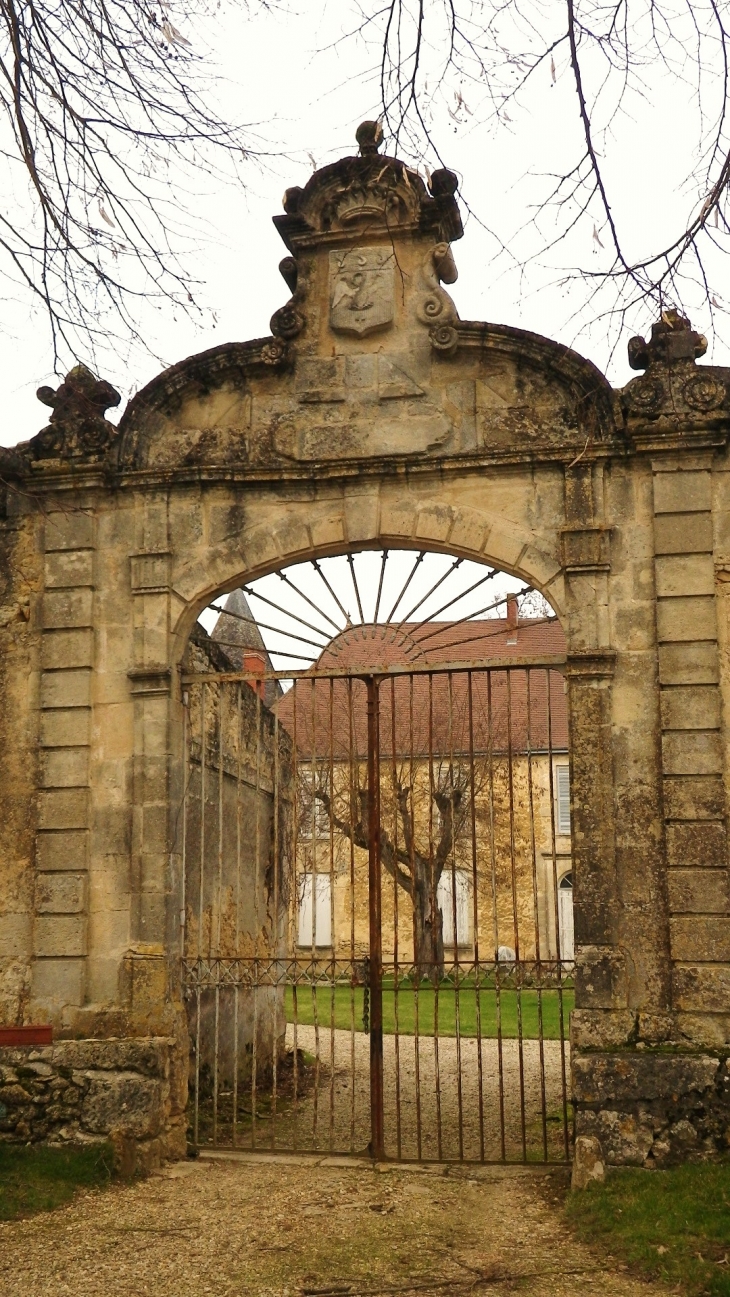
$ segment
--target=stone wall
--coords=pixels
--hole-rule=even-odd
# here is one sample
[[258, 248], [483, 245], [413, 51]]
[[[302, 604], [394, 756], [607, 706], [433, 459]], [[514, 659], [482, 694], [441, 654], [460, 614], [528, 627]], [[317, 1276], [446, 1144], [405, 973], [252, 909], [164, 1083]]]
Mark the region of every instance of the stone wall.
[[49, 1046], [0, 1047], [0, 1141], [14, 1143], [50, 1142], [54, 1144], [112, 1142], [119, 1167], [126, 1174], [154, 1169], [163, 1159], [184, 1156], [186, 1147], [187, 1070], [180, 1066], [180, 1051], [174, 1038], [154, 1038], [62, 1041]]
[[183, 1073], [188, 1049], [180, 970], [184, 875], [179, 827], [185, 782], [184, 708], [179, 669], [196, 617], [213, 596], [294, 562], [381, 546], [439, 550], [505, 570], [544, 592], [565, 628], [573, 805], [571, 847], [575, 881], [576, 1005], [571, 1029], [578, 1122], [608, 1143], [614, 1160], [659, 1160], [661, 1143], [680, 1155], [685, 1121], [696, 1134], [691, 1153], [718, 1151], [726, 1110], [723, 1087], [730, 1039], [730, 901], [727, 818], [730, 777], [730, 370], [698, 363], [707, 343], [677, 312], [666, 312], [648, 340], [630, 340], [630, 363], [644, 373], [616, 392], [594, 366], [561, 344], [504, 326], [462, 320], [444, 287], [457, 274], [449, 244], [461, 236], [454, 175], [439, 169], [427, 184], [397, 159], [378, 157], [373, 132], [364, 131], [361, 157], [341, 158], [289, 192], [277, 224], [288, 252], [281, 269], [293, 298], [272, 317], [272, 337], [216, 347], [161, 374], [131, 401], [117, 428], [103, 418], [111, 389], [80, 368], [68, 375], [48, 429], [12, 452], [0, 449], [0, 741], [4, 761], [0, 805], [0, 1015], [6, 1023], [52, 1022], [63, 1050], [91, 1050], [73, 1074], [94, 1074], [79, 1103], [88, 1113], [99, 1085], [119, 1098], [106, 1123], [110, 1132], [126, 1124], [123, 1074], [164, 1095], [140, 1146], [166, 1140], [183, 1099], [164, 1098], [165, 1077], [128, 1062], [101, 1065], [123, 1042], [169, 1037], [169, 1067]]

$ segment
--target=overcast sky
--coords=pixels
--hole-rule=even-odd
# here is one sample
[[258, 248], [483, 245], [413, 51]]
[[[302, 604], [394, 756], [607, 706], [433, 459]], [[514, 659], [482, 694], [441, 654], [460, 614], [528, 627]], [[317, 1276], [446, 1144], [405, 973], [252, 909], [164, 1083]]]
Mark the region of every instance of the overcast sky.
[[[286, 186], [305, 183], [313, 168], [353, 151], [357, 123], [377, 113], [376, 47], [356, 38], [341, 40], [356, 20], [352, 0], [290, 0], [290, 4], [247, 20], [239, 4], [222, 5], [211, 52], [228, 84], [220, 87], [221, 104], [251, 124], [251, 139], [269, 156], [247, 166], [247, 187], [209, 188], [173, 177], [172, 184], [197, 233], [189, 261], [199, 279], [206, 312], [200, 328], [171, 312], [148, 309], [141, 319], [152, 355], [115, 348], [105, 359], [103, 375], [118, 385], [125, 401], [166, 365], [220, 343], [268, 334], [270, 316], [289, 296], [276, 267], [285, 251], [271, 222]], [[632, 331], [647, 331], [651, 321], [645, 309], [638, 309], [631, 327], [622, 330], [599, 318], [607, 302], [581, 286], [568, 293], [560, 281], [567, 266], [598, 266], [603, 254], [594, 237], [591, 215], [579, 222], [570, 238], [538, 264], [523, 265], [541, 238], [529, 222], [533, 206], [545, 188], [544, 173], [558, 171], [579, 126], [574, 88], [563, 57], [556, 58], [554, 81], [549, 66], [499, 129], [483, 124], [486, 100], [479, 88], [447, 84], [434, 108], [434, 129], [443, 159], [461, 177], [467, 233], [454, 250], [460, 278], [451, 291], [462, 317], [522, 326], [575, 346], [620, 385], [630, 377], [625, 346]], [[607, 165], [618, 215], [630, 231], [633, 249], [640, 252], [679, 232], [699, 200], [695, 189], [683, 184], [696, 142], [697, 122], [690, 86], [679, 87], [668, 74], [649, 68], [645, 96], [631, 105], [631, 116], [616, 123]], [[54, 380], [45, 321], [22, 304], [5, 305], [2, 322], [3, 421], [0, 442], [9, 445], [32, 435], [46, 423], [47, 413], [35, 398], [35, 387]], [[729, 364], [729, 351], [700, 307], [692, 322], [711, 337], [710, 360]], [[712, 286], [722, 307], [726, 268], [718, 258], [710, 269], [718, 281]], [[174, 20], [195, 46], [197, 35], [179, 5]], [[498, 242], [490, 231], [496, 231], [508, 249], [498, 257]], [[551, 218], [545, 217], [541, 229], [549, 234]], [[457, 108], [457, 94], [462, 93], [466, 108]]]

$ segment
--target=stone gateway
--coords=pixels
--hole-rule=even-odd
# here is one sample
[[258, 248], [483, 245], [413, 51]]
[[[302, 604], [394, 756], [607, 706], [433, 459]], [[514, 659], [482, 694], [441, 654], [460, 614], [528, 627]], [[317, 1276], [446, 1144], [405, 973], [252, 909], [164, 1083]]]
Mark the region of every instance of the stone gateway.
[[188, 1026], [179, 973], [184, 882], [178, 820], [185, 779], [181, 669], [195, 620], [212, 597], [295, 561], [385, 546], [442, 551], [495, 566], [545, 593], [565, 633], [571, 765], [576, 991], [571, 1038], [575, 1130], [604, 1162], [655, 1165], [724, 1151], [730, 1138], [730, 908], [727, 829], [730, 569], [730, 370], [698, 364], [707, 342], [672, 310], [628, 348], [637, 376], [617, 392], [594, 366], [564, 346], [514, 328], [461, 320], [445, 286], [457, 278], [451, 245], [462, 236], [454, 175], [441, 169], [426, 183], [402, 161], [378, 154], [379, 128], [366, 123], [357, 134], [361, 152], [317, 171], [303, 188], [289, 189], [276, 224], [288, 251], [280, 267], [291, 298], [273, 314], [270, 337], [216, 347], [164, 371], [130, 402], [117, 428], [104, 417], [119, 395], [79, 365], [58, 389], [38, 393], [54, 413], [36, 438], [0, 454], [0, 740], [3, 756], [0, 826], [0, 1024], [53, 1024], [53, 1046], [0, 1050], [0, 1137], [105, 1137], [132, 1142], [140, 1166], [184, 1151]]

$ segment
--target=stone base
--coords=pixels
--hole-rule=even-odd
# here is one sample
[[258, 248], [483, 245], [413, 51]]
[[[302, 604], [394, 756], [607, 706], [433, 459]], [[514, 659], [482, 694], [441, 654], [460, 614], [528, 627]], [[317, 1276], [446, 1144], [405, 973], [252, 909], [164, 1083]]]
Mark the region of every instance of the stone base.
[[0, 1047], [0, 1140], [6, 1142], [89, 1143], [111, 1141], [119, 1170], [124, 1174], [146, 1173], [165, 1160], [186, 1155], [186, 1125], [187, 1073], [173, 1037], [149, 1037], [132, 1039], [65, 1040], [46, 1047]]
[[572, 1066], [576, 1139], [590, 1136], [598, 1140], [606, 1164], [660, 1167], [682, 1162], [712, 1159], [730, 1148], [730, 1060], [724, 1056], [674, 1051], [662, 1048], [604, 1053], [573, 1052]]

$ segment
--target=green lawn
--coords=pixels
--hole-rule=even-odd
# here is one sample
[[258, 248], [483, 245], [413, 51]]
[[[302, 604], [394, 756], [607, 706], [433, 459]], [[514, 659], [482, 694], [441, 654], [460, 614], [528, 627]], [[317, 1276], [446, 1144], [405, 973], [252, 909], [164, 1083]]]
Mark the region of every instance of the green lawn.
[[78, 1189], [107, 1185], [112, 1177], [113, 1155], [108, 1144], [81, 1147], [21, 1146], [0, 1143], [0, 1220], [8, 1220], [58, 1207], [69, 1201]]
[[[434, 1036], [436, 1004], [438, 998], [438, 1035], [453, 1037], [456, 1033], [457, 995], [453, 985], [446, 984], [439, 988], [438, 997], [430, 985], [422, 986], [417, 993], [409, 983], [399, 989], [397, 995], [392, 987], [385, 987], [383, 993], [383, 1017], [385, 1034], [395, 1034], [397, 997], [398, 1034], [415, 1035], [417, 997], [419, 1035]], [[541, 1010], [543, 1039], [560, 1039], [560, 1013], [559, 992], [551, 989], [541, 991], [502, 989], [500, 993], [501, 1030], [504, 1038], [518, 1037], [518, 1010], [521, 1016], [523, 1038], [535, 1039], [539, 1034], [539, 1015]], [[319, 1026], [350, 1030], [353, 998], [355, 1031], [363, 1031], [363, 989], [338, 986], [334, 989], [334, 1014], [331, 988], [320, 986], [315, 993]], [[463, 1037], [477, 1036], [477, 990], [468, 984], [458, 992], [459, 1032]], [[482, 1037], [492, 1038], [497, 1036], [497, 995], [492, 987], [478, 992]], [[301, 985], [297, 990], [297, 1021], [304, 1026], [314, 1023], [314, 990]], [[570, 1013], [574, 1003], [573, 990], [564, 990], [562, 994], [563, 1006], [563, 1034], [567, 1039]], [[287, 1022], [294, 1021], [294, 996], [291, 986], [286, 991]]]
[[585, 1192], [570, 1194], [565, 1213], [581, 1238], [593, 1241], [598, 1240], [607, 1245], [612, 1256], [626, 1261], [646, 1276], [663, 1280], [687, 1297], [708, 1293], [713, 1297], [730, 1297], [730, 1162], [710, 1165], [687, 1165], [664, 1171], [625, 1169], [611, 1171], [603, 1184], [591, 1184]]

